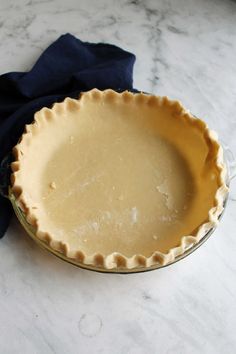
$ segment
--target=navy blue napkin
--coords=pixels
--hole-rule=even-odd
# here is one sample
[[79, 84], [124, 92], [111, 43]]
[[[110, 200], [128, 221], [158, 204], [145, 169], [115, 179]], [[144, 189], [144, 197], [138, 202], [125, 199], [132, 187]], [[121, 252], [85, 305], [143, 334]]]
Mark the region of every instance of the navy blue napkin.
[[[133, 75], [133, 66], [135, 59], [134, 55], [113, 45], [100, 43], [98, 44], [83, 42], [76, 38], [70, 34], [64, 34], [45, 50], [33, 67], [29, 72], [11, 72], [0, 76], [0, 160], [1, 164], [0, 175], [0, 186], [4, 189], [4, 184], [8, 178], [7, 172], [9, 163], [3, 161], [4, 157], [8, 154], [16, 143], [23, 132], [25, 125], [31, 122], [36, 111], [45, 106], [50, 107], [54, 102], [63, 100], [66, 96], [77, 97], [80, 92], [89, 90], [93, 88], [103, 89], [110, 88], [117, 90], [132, 89]], [[0, 196], [0, 238], [3, 236], [9, 224], [12, 211], [11, 205], [7, 198]]]

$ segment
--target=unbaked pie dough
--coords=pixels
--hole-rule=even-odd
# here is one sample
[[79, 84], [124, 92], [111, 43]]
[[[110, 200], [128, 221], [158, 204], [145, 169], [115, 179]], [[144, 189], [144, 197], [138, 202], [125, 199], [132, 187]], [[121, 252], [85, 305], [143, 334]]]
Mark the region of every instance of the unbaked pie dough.
[[35, 122], [26, 127], [26, 131], [18, 145], [14, 149], [15, 161], [12, 165], [12, 189], [18, 204], [25, 214], [28, 222], [34, 226], [37, 237], [46, 242], [54, 249], [85, 264], [97, 265], [106, 268], [149, 266], [160, 263], [166, 264], [185, 251], [188, 246], [199, 241], [211, 227], [215, 225], [222, 210], [224, 197], [227, 192], [225, 181], [226, 171], [223, 162], [221, 148], [214, 133], [209, 130], [204, 122], [195, 118], [176, 101], [172, 101], [167, 98], [143, 94], [117, 93], [111, 90], [100, 91], [95, 89], [81, 95], [78, 100], [67, 98], [64, 102], [55, 104], [52, 109], [44, 108], [35, 114]]

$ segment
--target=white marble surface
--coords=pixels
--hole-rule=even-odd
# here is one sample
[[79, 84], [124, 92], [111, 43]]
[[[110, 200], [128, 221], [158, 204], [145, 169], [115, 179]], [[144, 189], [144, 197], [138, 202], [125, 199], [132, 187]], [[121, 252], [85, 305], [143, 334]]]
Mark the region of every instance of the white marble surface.
[[[223, 219], [217, 231], [200, 249], [186, 259], [168, 268], [148, 273], [127, 276], [98, 274], [78, 269], [55, 258], [32, 242], [14, 218], [7, 234], [0, 242], [0, 354], [18, 353], [31, 354], [69, 353], [90, 354], [144, 354], [149, 353], [174, 354], [232, 354], [236, 352], [236, 203], [236, 181], [233, 181], [230, 199]], [[134, 52], [137, 56], [134, 73], [136, 88], [178, 98], [195, 114], [205, 119], [231, 147], [236, 154], [236, 1], [210, 0], [170, 0], [166, 1], [112, 0], [26, 0], [20, 1], [0, 0], [0, 72], [29, 69], [43, 49], [62, 33], [69, 32], [87, 41], [107, 41]]]

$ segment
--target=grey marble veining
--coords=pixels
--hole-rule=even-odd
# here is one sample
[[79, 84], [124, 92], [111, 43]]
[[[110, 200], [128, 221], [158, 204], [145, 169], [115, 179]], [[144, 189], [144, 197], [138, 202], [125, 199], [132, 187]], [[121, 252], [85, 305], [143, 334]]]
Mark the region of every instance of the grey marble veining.
[[[205, 245], [189, 257], [169, 268], [148, 273], [128, 276], [99, 274], [80, 270], [59, 260], [42, 250], [28, 238], [14, 218], [8, 233], [0, 242], [0, 354], [27, 353], [134, 354], [159, 353], [166, 354], [232, 354], [236, 352], [236, 307], [235, 303], [236, 291], [236, 206], [236, 181], [232, 181], [230, 197], [226, 212], [218, 229]], [[113, 43], [135, 53], [137, 57], [134, 73], [134, 86], [140, 89], [179, 99], [196, 115], [203, 118], [236, 153], [236, 1], [206, 0], [170, 0], [164, 1], [116, 0], [41, 0], [0, 0], [0, 73], [15, 70], [29, 70], [44, 48], [61, 34], [70, 32], [83, 40], [96, 42], [100, 41]]]

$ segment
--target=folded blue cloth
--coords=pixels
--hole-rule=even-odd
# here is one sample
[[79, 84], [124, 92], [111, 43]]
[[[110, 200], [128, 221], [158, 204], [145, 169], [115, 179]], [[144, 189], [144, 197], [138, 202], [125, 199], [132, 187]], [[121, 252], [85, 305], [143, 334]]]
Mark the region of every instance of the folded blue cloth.
[[[77, 97], [80, 92], [89, 90], [93, 88], [103, 89], [110, 88], [118, 90], [132, 89], [133, 75], [133, 66], [135, 59], [134, 55], [121, 49], [113, 45], [100, 43], [96, 44], [81, 41], [70, 34], [63, 35], [45, 50], [32, 69], [28, 72], [11, 72], [0, 76], [0, 162], [8, 154], [16, 143], [23, 132], [25, 125], [31, 122], [36, 111], [45, 106], [50, 107], [54, 102], [63, 100], [66, 96]], [[12, 211], [10, 202], [4, 197], [0, 196], [0, 238], [3, 236], [9, 224]], [[0, 185], [5, 184], [6, 172], [2, 166], [0, 173]]]

